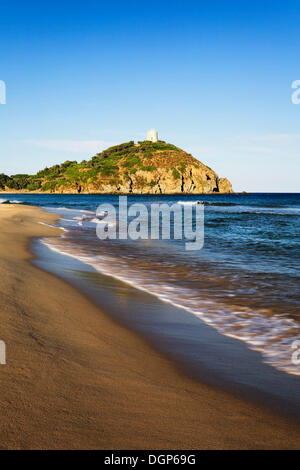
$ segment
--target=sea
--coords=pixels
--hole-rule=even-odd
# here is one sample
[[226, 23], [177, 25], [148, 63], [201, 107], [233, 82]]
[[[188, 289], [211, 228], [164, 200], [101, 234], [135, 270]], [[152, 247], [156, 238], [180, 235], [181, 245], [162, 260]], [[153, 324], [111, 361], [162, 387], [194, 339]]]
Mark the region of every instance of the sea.
[[197, 364], [206, 367], [206, 375], [220, 367], [228, 379], [238, 367], [238, 376], [244, 370], [242, 382], [257, 386], [254, 378], [248, 379], [252, 360], [260, 363], [259, 373], [254, 367], [254, 374], [264, 377], [266, 371], [274, 377], [300, 376], [300, 318], [300, 276], [299, 272], [300, 194], [253, 193], [249, 194], [173, 195], [128, 195], [128, 204], [143, 203], [150, 210], [152, 204], [165, 203], [171, 205], [178, 202], [182, 207], [204, 203], [204, 247], [200, 250], [186, 251], [184, 239], [134, 240], [100, 240], [96, 233], [97, 225], [104, 221], [97, 213], [99, 204], [111, 204], [118, 214], [119, 195], [4, 194], [0, 198], [0, 203], [15, 203], [38, 206], [60, 216], [57, 224], [61, 229], [61, 236], [34, 241], [33, 250], [41, 267], [64, 277], [78, 288], [84, 290], [106, 311], [131, 328], [140, 331], [164, 352], [169, 353], [179, 362]]

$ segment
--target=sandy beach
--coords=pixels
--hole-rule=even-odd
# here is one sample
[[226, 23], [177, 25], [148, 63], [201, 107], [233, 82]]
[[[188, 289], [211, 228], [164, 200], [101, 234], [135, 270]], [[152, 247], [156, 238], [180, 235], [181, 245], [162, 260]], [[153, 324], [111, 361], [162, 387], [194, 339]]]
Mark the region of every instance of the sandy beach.
[[300, 448], [300, 430], [299, 426], [254, 404], [185, 377], [173, 363], [154, 350], [139, 336], [118, 324], [69, 284], [37, 268], [30, 263], [32, 256], [28, 248], [32, 237], [58, 236], [61, 231], [40, 223], [53, 223], [57, 217], [34, 207], [11, 205], [0, 206], [1, 231], [0, 236], [0, 290], [1, 340], [5, 341], [7, 349], [7, 365], [0, 365], [0, 414], [0, 449], [253, 449], [275, 448], [280, 449]]

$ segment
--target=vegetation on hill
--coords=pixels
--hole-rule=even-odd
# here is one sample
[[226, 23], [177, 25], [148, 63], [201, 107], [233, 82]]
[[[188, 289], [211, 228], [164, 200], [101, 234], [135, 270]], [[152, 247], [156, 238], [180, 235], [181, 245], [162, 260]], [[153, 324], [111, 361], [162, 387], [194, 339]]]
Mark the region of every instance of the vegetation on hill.
[[[107, 149], [97, 154], [87, 161], [85, 160], [80, 163], [76, 161], [67, 161], [42, 170], [35, 175], [20, 174], [9, 176], [0, 173], [0, 190], [51, 192], [63, 193], [68, 192], [134, 192], [132, 187], [139, 192], [156, 192], [163, 192], [159, 184], [163, 179], [161, 171], [170, 171], [170, 175], [166, 175], [166, 179], [170, 179], [182, 192], [183, 184], [181, 180], [187, 171], [187, 167], [200, 168], [207, 170], [207, 181], [217, 176], [214, 172], [185, 152], [174, 145], [161, 141], [155, 143], [148, 141], [137, 142], [131, 141]], [[209, 191], [213, 191], [212, 187]]]

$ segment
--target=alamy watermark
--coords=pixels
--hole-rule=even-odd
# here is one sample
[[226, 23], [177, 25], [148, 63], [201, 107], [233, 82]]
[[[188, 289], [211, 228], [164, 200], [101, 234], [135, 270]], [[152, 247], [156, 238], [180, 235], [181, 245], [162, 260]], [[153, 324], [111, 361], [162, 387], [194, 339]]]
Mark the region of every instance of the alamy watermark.
[[300, 365], [300, 340], [294, 340], [291, 347], [295, 350], [292, 355], [292, 364], [297, 365], [297, 366]]
[[292, 89], [296, 90], [292, 93], [291, 97], [292, 103], [297, 105], [300, 104], [300, 80], [296, 80], [292, 82]]
[[153, 203], [148, 206], [140, 202], [132, 204], [128, 206], [127, 196], [120, 196], [119, 201], [118, 212], [113, 204], [105, 203], [101, 204], [97, 209], [97, 213], [98, 222], [96, 232], [99, 239], [124, 240], [130, 239], [133, 240], [168, 240], [172, 239], [185, 241], [184, 245], [186, 250], [199, 250], [203, 248], [204, 242], [204, 205], [199, 202], [192, 202], [184, 204], [176, 203], [171, 205], [164, 203]]
[[0, 365], [5, 365], [6, 363], [6, 345], [4, 341], [0, 341]]
[[6, 83], [2, 80], [0, 80], [0, 104], [6, 104]]

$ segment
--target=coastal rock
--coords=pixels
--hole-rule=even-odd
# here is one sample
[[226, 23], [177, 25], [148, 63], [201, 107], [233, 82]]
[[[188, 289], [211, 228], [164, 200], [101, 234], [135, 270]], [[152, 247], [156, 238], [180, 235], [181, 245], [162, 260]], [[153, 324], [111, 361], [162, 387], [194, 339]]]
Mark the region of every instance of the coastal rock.
[[227, 178], [220, 178], [218, 182], [219, 192], [222, 193], [232, 193], [233, 191], [232, 186], [230, 182]]

